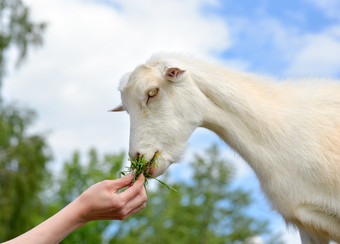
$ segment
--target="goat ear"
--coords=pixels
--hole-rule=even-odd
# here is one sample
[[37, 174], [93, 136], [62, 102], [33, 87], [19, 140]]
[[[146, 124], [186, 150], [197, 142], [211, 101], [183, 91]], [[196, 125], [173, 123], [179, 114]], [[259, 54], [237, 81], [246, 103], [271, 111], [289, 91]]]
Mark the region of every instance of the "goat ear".
[[165, 75], [166, 79], [173, 82], [177, 82], [181, 80], [183, 73], [184, 75], [185, 70], [182, 70], [176, 67], [170, 67], [172, 68], [167, 68], [166, 72], [165, 70]]
[[110, 112], [116, 112], [125, 111], [124, 107], [121, 105], [119, 105], [119, 106], [111, 110], [108, 111]]

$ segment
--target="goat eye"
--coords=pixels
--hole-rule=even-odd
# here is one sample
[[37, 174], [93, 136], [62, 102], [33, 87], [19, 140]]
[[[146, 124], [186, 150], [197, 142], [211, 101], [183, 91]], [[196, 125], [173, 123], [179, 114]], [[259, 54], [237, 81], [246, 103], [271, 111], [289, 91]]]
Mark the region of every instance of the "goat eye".
[[155, 96], [158, 92], [158, 88], [155, 88], [153, 89], [148, 92], [148, 96], [151, 97]]

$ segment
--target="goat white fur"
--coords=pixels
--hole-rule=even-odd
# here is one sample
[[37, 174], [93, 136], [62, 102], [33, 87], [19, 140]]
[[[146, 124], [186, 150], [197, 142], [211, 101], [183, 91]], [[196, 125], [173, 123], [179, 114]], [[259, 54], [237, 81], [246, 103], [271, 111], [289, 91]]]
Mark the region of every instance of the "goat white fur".
[[299, 228], [302, 243], [327, 243], [331, 240], [340, 242], [340, 81], [332, 80], [301, 80], [280, 82], [275, 80], [246, 73], [236, 72], [214, 65], [195, 60], [189, 57], [173, 54], [154, 55], [150, 60], [122, 78], [119, 89], [121, 92], [122, 106], [112, 111], [126, 110], [130, 115], [130, 154], [144, 153], [149, 160], [156, 151], [162, 151], [162, 159], [159, 166], [150, 172], [155, 176], [162, 174], [171, 163], [178, 161], [184, 150], [187, 140], [195, 129], [200, 126], [212, 130], [217, 134], [246, 160], [255, 172], [261, 184], [262, 189], [270, 200], [274, 209], [280, 213], [288, 224], [293, 224]]

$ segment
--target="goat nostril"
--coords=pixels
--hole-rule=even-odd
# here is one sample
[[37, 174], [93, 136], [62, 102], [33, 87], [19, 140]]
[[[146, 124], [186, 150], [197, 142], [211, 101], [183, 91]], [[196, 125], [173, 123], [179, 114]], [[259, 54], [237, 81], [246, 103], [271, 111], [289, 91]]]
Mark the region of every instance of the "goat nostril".
[[135, 158], [139, 159], [141, 155], [140, 154], [138, 151], [136, 154], [136, 157]]

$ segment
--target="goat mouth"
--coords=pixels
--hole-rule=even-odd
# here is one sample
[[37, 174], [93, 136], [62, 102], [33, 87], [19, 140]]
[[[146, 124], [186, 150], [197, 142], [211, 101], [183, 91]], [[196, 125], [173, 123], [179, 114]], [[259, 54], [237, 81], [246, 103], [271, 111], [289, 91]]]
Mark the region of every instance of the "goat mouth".
[[156, 170], [156, 166], [152, 166], [154, 167], [149, 168], [145, 171], [146, 173], [146, 177], [148, 178], [152, 178]]
[[158, 157], [160, 154], [160, 152], [158, 151], [156, 151], [153, 156], [151, 160], [147, 162], [146, 163], [147, 169], [145, 171], [147, 179], [148, 178], [153, 177], [154, 174], [157, 169], [156, 168], [158, 167], [157, 162]]

